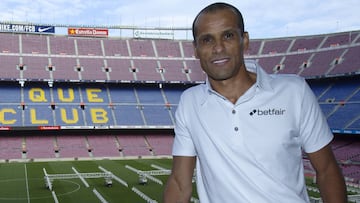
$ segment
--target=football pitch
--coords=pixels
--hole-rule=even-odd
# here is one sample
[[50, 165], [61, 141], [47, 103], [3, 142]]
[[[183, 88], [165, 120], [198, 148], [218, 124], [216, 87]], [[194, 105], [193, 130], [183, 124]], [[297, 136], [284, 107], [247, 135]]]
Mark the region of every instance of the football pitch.
[[[156, 175], [146, 178], [147, 184], [140, 184], [140, 179], [136, 170], [145, 171], [154, 171], [167, 170], [171, 168], [172, 159], [164, 158], [162, 159], [143, 159], [121, 160], [112, 160], [106, 159], [102, 160], [70, 161], [62, 161], [15, 163], [0, 163], [0, 202], [33, 203], [63, 202], [70, 203], [81, 203], [116, 202], [123, 203], [161, 202], [162, 192], [168, 175]], [[104, 174], [104, 171], [111, 172], [113, 176], [111, 185], [107, 185], [104, 177], [94, 178], [80, 178], [81, 174], [87, 174], [91, 173]], [[73, 178], [55, 179], [51, 181], [52, 191], [46, 185], [44, 168], [48, 175], [56, 175], [60, 176], [72, 174]]]
[[[131, 203], [162, 202], [162, 194], [172, 162], [172, 158], [164, 158], [154, 159], [139, 158], [135, 159], [130, 159], [114, 160], [110, 159], [94, 160], [53, 161], [43, 162], [22, 162], [0, 163], [0, 203], [48, 203], [50, 202], [69, 203]], [[139, 172], [153, 172], [153, 174], [145, 175], [146, 184], [141, 184], [145, 176], [139, 176]], [[320, 198], [319, 193], [308, 189], [310, 195], [314, 198]], [[306, 178], [307, 186], [314, 188], [316, 187], [310, 178]], [[48, 177], [57, 177], [50, 181], [50, 187], [45, 177], [45, 172]], [[111, 185], [103, 175], [108, 175], [111, 171]], [[194, 184], [193, 198], [197, 200], [196, 188]], [[349, 195], [357, 195], [357, 192], [350, 192]]]

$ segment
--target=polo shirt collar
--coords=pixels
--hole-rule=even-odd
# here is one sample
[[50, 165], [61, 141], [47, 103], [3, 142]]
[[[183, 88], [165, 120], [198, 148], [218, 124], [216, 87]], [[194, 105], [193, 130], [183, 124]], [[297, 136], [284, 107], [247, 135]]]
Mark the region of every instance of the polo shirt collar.
[[265, 72], [265, 70], [254, 60], [245, 60], [245, 63], [246, 69], [250, 72], [256, 73], [257, 77], [256, 76], [256, 81], [255, 85], [260, 89], [262, 90], [269, 91], [273, 90], [272, 86], [271, 85], [271, 76]]
[[[245, 66], [247, 70], [247, 71], [251, 72], [256, 73], [257, 77], [256, 76], [256, 81], [254, 85], [260, 90], [268, 91], [272, 91], [273, 89], [271, 85], [271, 76], [265, 72], [261, 66], [254, 60], [245, 60]], [[202, 104], [204, 104], [210, 94], [215, 94], [225, 99], [224, 97], [212, 89], [212, 88], [208, 79], [207, 77], [205, 83], [205, 88], [206, 92], [203, 98]]]

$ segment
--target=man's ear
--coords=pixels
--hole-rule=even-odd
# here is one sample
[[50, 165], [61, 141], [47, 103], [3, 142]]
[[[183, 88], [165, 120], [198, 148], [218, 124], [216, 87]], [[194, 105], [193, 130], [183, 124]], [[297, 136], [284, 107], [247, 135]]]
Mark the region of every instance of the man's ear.
[[248, 32], [244, 32], [243, 35], [243, 50], [244, 52], [248, 50], [249, 46], [249, 36]]

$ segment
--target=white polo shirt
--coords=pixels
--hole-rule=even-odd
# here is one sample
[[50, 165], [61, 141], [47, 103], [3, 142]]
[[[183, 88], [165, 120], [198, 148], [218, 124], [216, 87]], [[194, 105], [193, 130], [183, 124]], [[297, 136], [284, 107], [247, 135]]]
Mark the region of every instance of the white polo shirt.
[[329, 143], [333, 137], [315, 97], [305, 80], [295, 75], [269, 75], [254, 62], [247, 62], [247, 70], [257, 74], [257, 82], [238, 100], [235, 105], [216, 92], [207, 84], [198, 85], [188, 89], [182, 94], [176, 114], [175, 138], [173, 148], [173, 156], [197, 156], [197, 190], [201, 203], [247, 202], [254, 203], [282, 203], [298, 203], [309, 202], [305, 184], [302, 160], [302, 149], [308, 153], [317, 151]]

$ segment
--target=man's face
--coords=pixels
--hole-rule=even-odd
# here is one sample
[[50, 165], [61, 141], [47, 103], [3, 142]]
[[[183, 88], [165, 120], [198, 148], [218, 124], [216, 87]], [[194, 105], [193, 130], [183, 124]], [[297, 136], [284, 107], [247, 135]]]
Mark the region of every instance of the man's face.
[[247, 48], [248, 36], [245, 32], [244, 36], [241, 36], [241, 31], [237, 24], [236, 16], [230, 9], [224, 9], [215, 12], [205, 13], [200, 15], [196, 23], [196, 36], [194, 45], [195, 49], [195, 55], [200, 61], [202, 69], [205, 71], [210, 79], [218, 81], [230, 79], [237, 75], [243, 63], [244, 42]]

